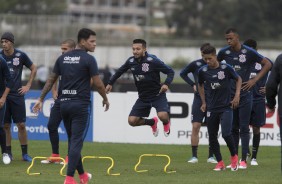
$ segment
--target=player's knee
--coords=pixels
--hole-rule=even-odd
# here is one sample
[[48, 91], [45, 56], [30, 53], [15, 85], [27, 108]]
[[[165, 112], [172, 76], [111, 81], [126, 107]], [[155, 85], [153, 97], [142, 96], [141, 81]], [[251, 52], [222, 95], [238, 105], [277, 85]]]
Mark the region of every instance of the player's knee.
[[5, 123], [4, 126], [4, 130], [6, 131], [10, 131], [11, 124]]
[[18, 130], [20, 131], [24, 131], [25, 129], [25, 123], [17, 123]]
[[260, 127], [257, 127], [253, 126], [253, 134], [259, 134], [260, 132]]
[[132, 120], [128, 120], [129, 125], [134, 127], [135, 125], [136, 127], [136, 121]]

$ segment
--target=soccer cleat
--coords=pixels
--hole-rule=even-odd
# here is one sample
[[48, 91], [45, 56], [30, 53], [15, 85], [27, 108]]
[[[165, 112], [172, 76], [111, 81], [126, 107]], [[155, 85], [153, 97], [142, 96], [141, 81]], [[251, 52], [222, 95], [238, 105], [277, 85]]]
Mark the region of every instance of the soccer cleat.
[[214, 157], [211, 157], [207, 159], [207, 163], [218, 163]]
[[190, 163], [198, 163], [198, 158], [197, 157], [193, 157], [186, 162]]
[[32, 156], [31, 158], [28, 154], [24, 154], [23, 156], [22, 154], [22, 159], [23, 161], [32, 162]]
[[[68, 162], [68, 154], [65, 159], [65, 163], [67, 166]], [[64, 162], [62, 161], [59, 163], [62, 165], [64, 165]]]
[[221, 160], [222, 161], [218, 162], [216, 166], [213, 170], [216, 171], [220, 171], [225, 170], [225, 165], [223, 161]]
[[247, 165], [246, 161], [240, 161], [239, 168], [240, 169], [247, 169]]
[[230, 161], [231, 159], [231, 166], [230, 164], [231, 171], [237, 171], [238, 169], [238, 155], [234, 155], [233, 157], [232, 155]]
[[254, 158], [252, 158], [250, 164], [250, 165], [255, 166], [259, 165], [258, 164], [257, 160]]
[[64, 183], [65, 184], [77, 184], [77, 183], [74, 178], [75, 177], [67, 176], [66, 177]]
[[153, 117], [154, 121], [154, 125], [151, 126], [152, 130], [154, 136], [157, 137], [158, 135], [158, 127], [157, 129], [158, 118], [157, 117]]
[[8, 153], [9, 156], [12, 162], [13, 159], [13, 155]]
[[91, 179], [92, 178], [92, 174], [85, 172], [84, 173], [84, 174], [79, 175], [80, 180], [80, 184], [88, 184], [88, 183]]
[[57, 164], [60, 163], [60, 159], [50, 158], [51, 157], [60, 157], [60, 155], [58, 154], [53, 154], [48, 158], [46, 159], [48, 160], [42, 160], [41, 163], [44, 164], [48, 164], [53, 163]]
[[11, 163], [11, 159], [9, 155], [7, 153], [3, 153], [2, 157], [4, 165], [5, 163], [6, 165]]
[[170, 129], [171, 123], [170, 121], [165, 125], [164, 126], [164, 133], [165, 137], [168, 137], [170, 133]]

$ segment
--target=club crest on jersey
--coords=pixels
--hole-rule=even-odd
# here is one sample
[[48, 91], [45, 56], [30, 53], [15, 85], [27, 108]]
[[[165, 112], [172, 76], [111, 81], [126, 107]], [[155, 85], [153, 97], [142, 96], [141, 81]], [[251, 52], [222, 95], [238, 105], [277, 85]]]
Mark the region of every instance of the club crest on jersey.
[[247, 50], [246, 49], [242, 49], [242, 51], [241, 52], [245, 54], [246, 52], [247, 54]]
[[240, 55], [239, 56], [239, 62], [243, 63], [246, 62], [246, 55], [242, 54]]
[[226, 54], [230, 54], [232, 52], [230, 50], [226, 50], [225, 52]]
[[131, 62], [135, 61], [134, 60], [134, 58], [132, 58], [128, 61]]
[[198, 66], [201, 66], [203, 64], [200, 62], [196, 62], [197, 67]]
[[149, 64], [147, 63], [143, 63], [142, 66], [142, 71], [146, 72], [149, 71]]
[[154, 59], [151, 57], [147, 57], [147, 61], [152, 61]]
[[18, 52], [14, 55], [18, 57], [22, 54]]
[[257, 70], [261, 70], [262, 68], [261, 64], [257, 63], [255, 65], [255, 69]]
[[18, 66], [20, 62], [19, 63], [19, 58], [13, 58], [13, 64], [14, 66]]
[[216, 74], [218, 75], [218, 79], [222, 80], [223, 79], [225, 78], [225, 75], [223, 71], [220, 71]]

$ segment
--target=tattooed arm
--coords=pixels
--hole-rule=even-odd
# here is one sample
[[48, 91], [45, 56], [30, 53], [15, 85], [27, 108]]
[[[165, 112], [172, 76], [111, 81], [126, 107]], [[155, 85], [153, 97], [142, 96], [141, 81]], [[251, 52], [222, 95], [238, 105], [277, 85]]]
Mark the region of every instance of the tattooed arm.
[[57, 80], [58, 76], [57, 74], [53, 73], [49, 76], [49, 77], [44, 86], [41, 92], [41, 94], [38, 100], [33, 107], [33, 109], [32, 107], [34, 113], [38, 113], [39, 109], [41, 112], [42, 108], [42, 105], [43, 101], [47, 94], [51, 89], [56, 80]]

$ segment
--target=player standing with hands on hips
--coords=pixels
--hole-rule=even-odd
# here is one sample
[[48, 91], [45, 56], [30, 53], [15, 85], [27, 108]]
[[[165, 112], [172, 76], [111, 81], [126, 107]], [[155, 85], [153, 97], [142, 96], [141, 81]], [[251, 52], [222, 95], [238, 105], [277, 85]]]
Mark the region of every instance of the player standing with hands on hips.
[[64, 54], [59, 57], [56, 62], [53, 70], [43, 89], [39, 99], [33, 107], [34, 112], [38, 112], [42, 107], [43, 101], [46, 95], [51, 89], [55, 81], [61, 76], [61, 93], [60, 103], [61, 113], [68, 136], [69, 142], [68, 162], [67, 175], [63, 184], [77, 184], [74, 178], [75, 170], [79, 173], [80, 184], [87, 184], [92, 175], [84, 171], [81, 156], [81, 149], [82, 151], [84, 132], [86, 132], [88, 120], [90, 115], [89, 108], [91, 104], [90, 99], [91, 88], [90, 81], [92, 78], [93, 83], [96, 87], [98, 92], [103, 98], [102, 104], [105, 106], [105, 111], [109, 110], [109, 103], [106, 94], [104, 85], [99, 76], [97, 63], [95, 58], [86, 52], [94, 52], [96, 45], [96, 33], [90, 29], [84, 28], [78, 32], [77, 48]]

